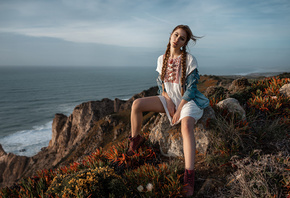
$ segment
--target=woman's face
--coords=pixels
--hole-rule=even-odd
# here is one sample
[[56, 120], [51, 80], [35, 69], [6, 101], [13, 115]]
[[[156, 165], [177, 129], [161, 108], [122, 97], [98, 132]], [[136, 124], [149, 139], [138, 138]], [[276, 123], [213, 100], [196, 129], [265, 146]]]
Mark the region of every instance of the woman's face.
[[170, 41], [171, 47], [178, 49], [179, 49], [184, 46], [185, 43], [187, 38], [187, 34], [186, 33], [183, 29], [179, 28], [175, 30], [172, 34], [170, 38]]

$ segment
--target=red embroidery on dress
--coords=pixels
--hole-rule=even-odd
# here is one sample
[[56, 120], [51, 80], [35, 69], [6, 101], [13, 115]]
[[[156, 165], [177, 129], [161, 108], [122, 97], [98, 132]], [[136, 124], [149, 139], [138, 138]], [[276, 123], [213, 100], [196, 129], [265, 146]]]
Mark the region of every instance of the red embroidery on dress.
[[166, 69], [166, 73], [164, 78], [164, 82], [179, 83], [180, 73], [180, 66], [181, 58], [179, 57], [175, 59], [169, 59], [168, 64]]

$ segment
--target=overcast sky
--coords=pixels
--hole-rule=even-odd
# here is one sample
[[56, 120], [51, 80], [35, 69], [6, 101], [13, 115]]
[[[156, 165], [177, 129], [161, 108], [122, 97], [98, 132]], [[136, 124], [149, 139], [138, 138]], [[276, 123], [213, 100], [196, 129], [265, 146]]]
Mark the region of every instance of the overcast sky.
[[179, 24], [185, 24], [190, 26], [194, 34], [198, 36], [204, 36], [194, 45], [190, 45], [190, 53], [197, 58], [201, 73], [212, 74], [236, 74], [257, 72], [290, 71], [289, 57], [290, 53], [290, 0], [284, 0], [179, 0], [95, 0], [0, 0], [0, 66], [137, 66], [155, 67], [158, 56], [164, 52], [172, 29]]

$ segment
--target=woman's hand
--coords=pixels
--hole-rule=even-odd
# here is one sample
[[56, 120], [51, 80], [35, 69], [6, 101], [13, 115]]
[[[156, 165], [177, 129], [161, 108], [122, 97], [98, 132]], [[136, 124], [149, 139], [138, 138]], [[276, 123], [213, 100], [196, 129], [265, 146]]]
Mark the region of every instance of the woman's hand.
[[172, 120], [172, 124], [174, 124], [179, 120], [181, 111], [179, 108], [175, 113]]
[[172, 120], [172, 124], [175, 124], [180, 118], [181, 111], [183, 107], [188, 101], [187, 101], [183, 99], [182, 100], [177, 109], [177, 110], [174, 115]]
[[167, 108], [171, 117], [173, 117], [175, 113], [175, 105], [171, 99], [167, 94], [165, 91], [164, 93], [161, 94], [165, 97], [165, 99], [167, 104]]
[[167, 108], [171, 117], [173, 117], [175, 113], [175, 106], [173, 102], [170, 98], [168, 98], [164, 97], [166, 98]]

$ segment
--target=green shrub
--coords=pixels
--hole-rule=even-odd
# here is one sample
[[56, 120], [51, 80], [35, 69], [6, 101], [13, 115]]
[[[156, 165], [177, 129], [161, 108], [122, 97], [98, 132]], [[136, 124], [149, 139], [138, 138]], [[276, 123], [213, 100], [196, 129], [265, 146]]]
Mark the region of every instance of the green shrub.
[[121, 197], [127, 190], [123, 180], [119, 175], [115, 174], [114, 170], [110, 168], [106, 167], [102, 167], [94, 169], [88, 169], [82, 170], [73, 174], [58, 175], [53, 179], [52, 183], [46, 193], [47, 196], [56, 197], [56, 196], [63, 197]]

